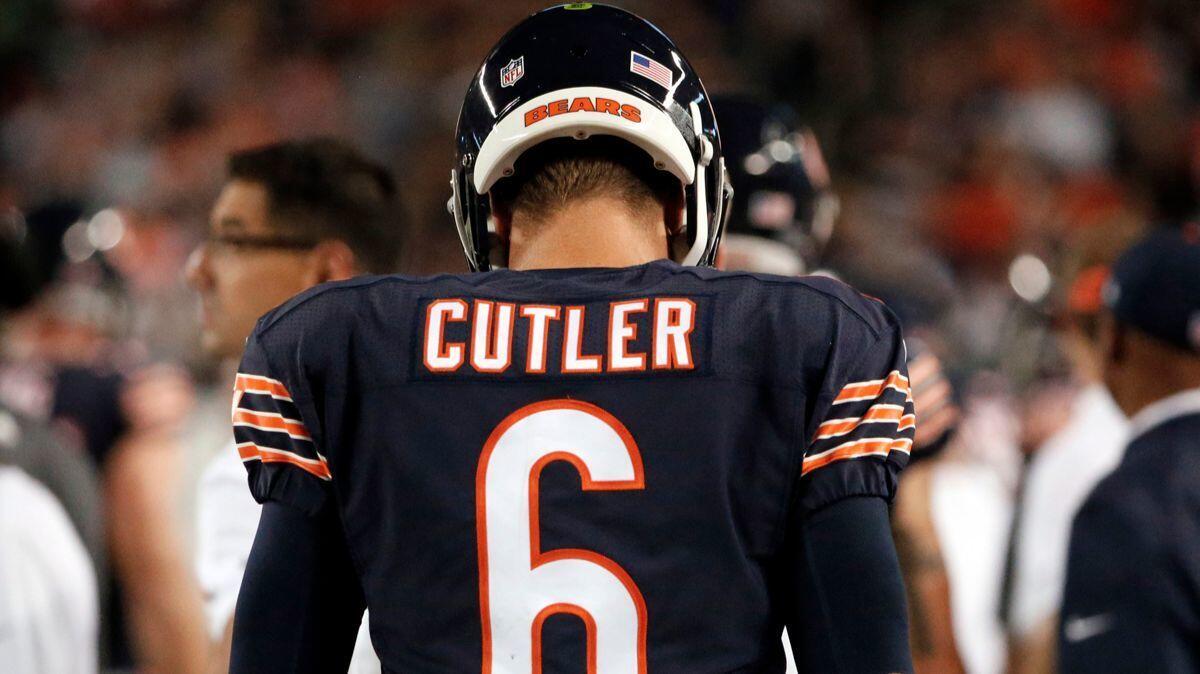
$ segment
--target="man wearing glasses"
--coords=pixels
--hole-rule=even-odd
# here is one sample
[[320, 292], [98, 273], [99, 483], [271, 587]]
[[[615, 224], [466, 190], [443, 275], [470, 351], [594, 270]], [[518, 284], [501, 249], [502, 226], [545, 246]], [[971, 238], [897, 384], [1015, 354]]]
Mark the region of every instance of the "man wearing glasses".
[[[188, 264], [187, 277], [202, 299], [202, 343], [208, 354], [234, 365], [259, 316], [311, 286], [363, 274], [395, 272], [403, 229], [396, 206], [395, 185], [388, 171], [337, 140], [317, 139], [281, 143], [231, 154], [228, 163], [227, 180], [213, 208], [206, 241], [196, 248]], [[258, 524], [260, 508], [247, 492], [245, 472], [234, 449], [225, 448], [207, 465], [199, 485], [197, 571], [205, 596], [209, 631], [215, 642], [211, 671], [226, 671], [232, 618], [240, 583]], [[372, 671], [372, 653], [364, 623], [351, 672]], [[373, 671], [380, 671], [375, 659]]]

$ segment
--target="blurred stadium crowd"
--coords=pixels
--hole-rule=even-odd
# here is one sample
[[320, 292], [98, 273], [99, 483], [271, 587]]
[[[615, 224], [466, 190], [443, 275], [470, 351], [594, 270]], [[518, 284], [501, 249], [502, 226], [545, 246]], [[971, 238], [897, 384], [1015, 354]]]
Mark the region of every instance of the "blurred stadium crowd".
[[[928, 459], [909, 469], [896, 511], [898, 547], [908, 566], [917, 666], [931, 672], [1048, 671], [1072, 510], [1119, 457], [1124, 421], [1099, 385], [1093, 339], [1104, 268], [1142, 231], [1197, 216], [1200, 195], [1200, 12], [1194, 0], [910, 0], [657, 0], [619, 3], [659, 25], [678, 42], [714, 93], [737, 92], [792, 106], [823, 146], [841, 209], [828, 244], [806, 256], [809, 271], [828, 270], [891, 305], [903, 319], [927, 385], [917, 396]], [[201, 349], [197, 298], [181, 271], [201, 240], [231, 152], [286, 139], [325, 136], [343, 138], [392, 170], [401, 200], [395, 219], [405, 242], [396, 269], [410, 274], [465, 270], [445, 205], [457, 107], [487, 44], [540, 3], [451, 0], [278, 0], [256, 3], [185, 0], [4, 0], [0, 8], [0, 226], [27, 232], [42, 285], [31, 303], [0, 318], [0, 406], [38, 429], [41, 450], [18, 462], [56, 494], [76, 528], [98, 580], [96, 619], [68, 617], [85, 634], [98, 628], [101, 671], [192, 672], [209, 668], [208, 641], [220, 638], [229, 615], [204, 615], [205, 597], [196, 578], [197, 486], [205, 465], [228, 448], [230, 368]]]

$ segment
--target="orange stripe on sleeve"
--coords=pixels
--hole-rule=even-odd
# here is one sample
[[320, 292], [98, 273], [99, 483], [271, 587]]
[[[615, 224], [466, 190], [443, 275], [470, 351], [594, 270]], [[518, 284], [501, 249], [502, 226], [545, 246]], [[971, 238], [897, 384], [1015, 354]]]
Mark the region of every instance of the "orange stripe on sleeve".
[[323, 480], [331, 480], [331, 474], [327, 463], [324, 459], [316, 460], [306, 458], [284, 450], [259, 446], [253, 443], [248, 442], [237, 444], [239, 456], [243, 462], [258, 460], [264, 463], [287, 463], [295, 466]]
[[311, 441], [311, 436], [302, 422], [284, 417], [278, 414], [251, 411], [242, 409], [238, 409], [233, 412], [233, 422], [234, 426], [243, 425], [262, 430], [285, 433], [294, 438]]
[[833, 404], [873, 399], [879, 396], [886, 388], [892, 388], [908, 395], [910, 391], [909, 380], [898, 371], [892, 371], [885, 379], [847, 384], [834, 400]]
[[900, 423], [903, 418], [904, 409], [901, 405], [885, 404], [878, 404], [871, 407], [863, 417], [856, 417], [826, 421], [819, 426], [814, 440], [820, 440], [847, 434], [863, 423]]
[[262, 376], [238, 373], [235, 380], [235, 391], [240, 391], [259, 394], [267, 394], [282, 400], [292, 401], [292, 397], [283, 383], [277, 380]]
[[881, 456], [885, 457], [892, 451], [898, 451], [906, 454], [910, 452], [912, 441], [907, 439], [877, 438], [869, 438], [856, 441], [849, 442], [822, 453], [804, 459], [802, 469], [802, 475], [837, 461], [874, 456]]

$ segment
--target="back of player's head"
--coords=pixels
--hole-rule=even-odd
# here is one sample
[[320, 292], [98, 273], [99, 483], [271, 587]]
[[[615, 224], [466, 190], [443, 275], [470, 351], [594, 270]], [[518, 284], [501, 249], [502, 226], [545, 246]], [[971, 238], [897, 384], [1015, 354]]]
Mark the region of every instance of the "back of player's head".
[[318, 138], [277, 143], [234, 153], [228, 159], [228, 178], [263, 185], [269, 197], [269, 223], [277, 230], [310, 240], [337, 239], [348, 244], [363, 270], [379, 273], [393, 271], [399, 256], [403, 230], [396, 202], [396, 187], [390, 172], [345, 143], [334, 139]]
[[1124, 252], [1113, 266], [1102, 293], [1107, 312], [1101, 330], [1103, 365], [1102, 376], [1114, 399], [1127, 415], [1133, 415], [1156, 400], [1200, 386], [1200, 226], [1186, 226], [1180, 229], [1159, 228]]
[[472, 269], [480, 270], [507, 264], [507, 251], [492, 218], [493, 196], [501, 207], [552, 208], [563, 199], [591, 195], [598, 189], [631, 205], [648, 196], [664, 202], [682, 197], [683, 226], [671, 240], [673, 258], [684, 264], [712, 264], [731, 193], [724, 167], [715, 117], [700, 79], [672, 41], [652, 24], [622, 9], [591, 3], [573, 3], [535, 13], [506, 34], [485, 59], [468, 89], [457, 127], [457, 160], [451, 176], [453, 194], [449, 204]]
[[562, 139], [548, 141], [524, 153], [516, 163], [513, 177], [498, 182], [492, 193], [492, 204], [498, 211], [521, 212], [534, 222], [543, 221], [573, 201], [601, 195], [616, 199], [631, 213], [666, 204], [678, 204], [679, 184], [672, 176], [656, 169], [629, 144], [610, 137], [599, 136], [585, 141]]

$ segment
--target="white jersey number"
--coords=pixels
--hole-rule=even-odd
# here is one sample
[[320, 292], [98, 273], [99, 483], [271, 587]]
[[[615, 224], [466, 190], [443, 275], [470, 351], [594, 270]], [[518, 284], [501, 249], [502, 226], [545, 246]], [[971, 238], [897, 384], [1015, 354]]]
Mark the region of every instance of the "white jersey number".
[[559, 549], [543, 552], [539, 543], [538, 486], [541, 470], [552, 461], [568, 461], [579, 471], [583, 490], [628, 490], [645, 488], [640, 450], [625, 427], [600, 407], [574, 400], [559, 399], [527, 405], [509, 416], [492, 432], [481, 455], [476, 477], [476, 504], [484, 674], [536, 674], [541, 672], [541, 627], [551, 614], [566, 613], [580, 617], [587, 629], [588, 674], [646, 674], [646, 610], [642, 594], [627, 573], [612, 560], [589, 550]]

